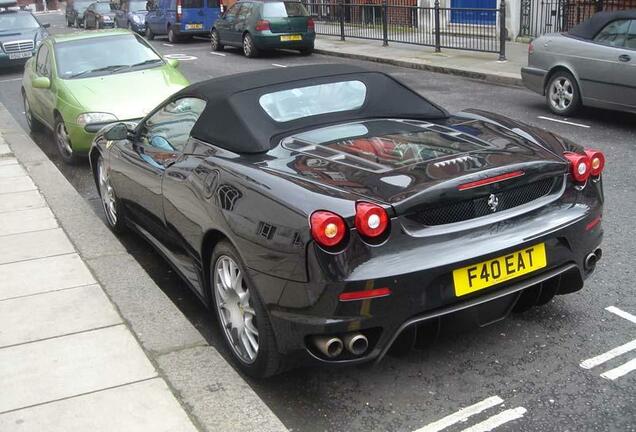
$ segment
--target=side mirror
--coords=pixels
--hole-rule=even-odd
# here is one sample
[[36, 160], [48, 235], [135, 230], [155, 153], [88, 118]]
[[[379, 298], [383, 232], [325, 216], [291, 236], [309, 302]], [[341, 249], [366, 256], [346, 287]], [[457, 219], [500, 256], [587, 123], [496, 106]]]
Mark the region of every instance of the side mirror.
[[109, 141], [113, 141], [124, 140], [128, 138], [128, 128], [126, 124], [122, 123], [117, 123], [108, 129], [104, 134], [104, 138]]
[[48, 77], [38, 77], [33, 80], [32, 84], [33, 88], [44, 89], [48, 89], [51, 87], [51, 83]]
[[179, 62], [177, 59], [169, 58], [170, 59], [165, 59], [167, 64], [172, 67], [175, 68], [176, 68], [179, 66]]
[[156, 149], [168, 152], [174, 151], [173, 147], [170, 144], [167, 139], [161, 136], [153, 136], [150, 141], [150, 145]]
[[42, 27], [45, 28], [50, 28], [50, 23], [46, 23], [42, 24]]

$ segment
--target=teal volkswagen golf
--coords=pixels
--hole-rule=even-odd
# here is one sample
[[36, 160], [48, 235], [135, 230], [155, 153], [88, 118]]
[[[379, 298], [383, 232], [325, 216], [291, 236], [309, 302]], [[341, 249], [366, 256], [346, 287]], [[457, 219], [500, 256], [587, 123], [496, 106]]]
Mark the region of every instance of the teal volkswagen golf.
[[315, 34], [315, 24], [304, 5], [299, 1], [244, 0], [240, 0], [228, 9], [215, 23], [211, 31], [211, 47], [213, 51], [220, 51], [227, 45], [241, 48], [246, 57], [255, 57], [263, 50], [286, 49], [298, 50], [303, 54], [311, 54], [314, 48]]

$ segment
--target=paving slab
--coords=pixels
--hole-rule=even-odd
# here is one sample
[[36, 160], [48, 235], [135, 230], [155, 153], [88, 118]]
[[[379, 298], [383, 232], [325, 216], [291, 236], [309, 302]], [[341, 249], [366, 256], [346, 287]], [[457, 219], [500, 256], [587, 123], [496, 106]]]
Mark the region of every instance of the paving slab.
[[221, 356], [213, 347], [197, 347], [160, 356], [157, 360], [160, 369], [180, 396], [184, 404], [191, 407], [191, 413], [206, 430], [241, 432], [281, 432], [287, 430], [282, 423], [241, 377]]
[[195, 432], [196, 430], [162, 379], [153, 379], [141, 382], [37, 406], [0, 415], [0, 430], [15, 432], [184, 432]]
[[0, 349], [0, 388], [12, 390], [0, 392], [0, 413], [125, 384], [155, 377], [156, 371], [126, 327], [121, 325], [112, 327]]
[[7, 165], [0, 165], [0, 179], [5, 179], [5, 178], [25, 176], [27, 174], [23, 167], [18, 164], [9, 164]]
[[76, 253], [58, 256], [50, 257], [0, 265], [0, 300], [67, 288], [95, 284], [95, 280], [80, 258]]
[[[12, 299], [0, 301], [0, 347], [24, 343], [119, 324], [123, 322], [108, 299], [98, 285], [91, 285]], [[37, 319], [24, 319], [30, 316]]]
[[12, 154], [12, 153], [8, 145], [0, 143], [0, 156], [4, 155], [8, 155]]
[[17, 234], [14, 235], [4, 236], [0, 239], [2, 246], [0, 249], [0, 264], [4, 264], [8, 263], [73, 253], [74, 248], [65, 233], [60, 227], [55, 229]]
[[18, 163], [17, 159], [12, 157], [1, 157], [0, 155], [0, 167], [3, 166], [9, 165], [16, 164]]
[[[15, 234], [26, 232], [51, 229], [58, 226], [56, 221], [50, 209], [43, 207], [40, 208], [2, 213], [2, 217], [0, 217], [0, 236]], [[14, 199], [13, 194], [7, 194], [1, 198], [4, 200], [11, 201]]]
[[[31, 190], [29, 191], [12, 193], [5, 196], [0, 201], [0, 213], [22, 210], [32, 209], [44, 207], [46, 204], [43, 198], [37, 190]], [[2, 179], [0, 181], [4, 181], [7, 179]]]
[[[20, 192], [32, 190], [37, 190], [33, 182], [30, 178], [25, 176], [26, 177], [16, 177], [12, 178], [4, 179], [0, 182], [0, 194], [11, 194], [16, 192]], [[6, 197], [2, 197], [3, 200]]]

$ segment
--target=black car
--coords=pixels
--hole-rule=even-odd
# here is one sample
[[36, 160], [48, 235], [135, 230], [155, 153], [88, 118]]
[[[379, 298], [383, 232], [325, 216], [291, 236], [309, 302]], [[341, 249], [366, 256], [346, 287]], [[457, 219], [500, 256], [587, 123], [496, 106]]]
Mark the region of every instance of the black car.
[[520, 310], [548, 302], [554, 295], [579, 291], [600, 257], [604, 154], [577, 145], [561, 137], [494, 114], [470, 110], [451, 115], [389, 75], [344, 65], [324, 65], [260, 71], [207, 80], [178, 92], [134, 126], [120, 123], [106, 127], [96, 136], [89, 157], [109, 225], [116, 232], [130, 226], [158, 249], [217, 316], [236, 363], [248, 374], [267, 376], [301, 362], [349, 364], [381, 359], [399, 336], [401, 346], [454, 315], [463, 314], [481, 326], [505, 317], [513, 308]]
[[69, 1], [66, 6], [65, 15], [66, 22], [69, 27], [73, 26], [79, 28], [84, 25], [84, 14], [86, 10], [93, 2], [93, 0], [75, 0], [73, 1]]
[[47, 29], [49, 24], [42, 25], [29, 11], [19, 9], [15, 1], [8, 1], [0, 0], [0, 68], [21, 66], [25, 64], [28, 59], [32, 57], [43, 39], [48, 35]]
[[112, 8], [111, 3], [107, 1], [98, 1], [89, 5], [84, 14], [84, 27], [87, 29], [94, 29], [115, 28], [115, 12]]
[[127, 28], [132, 31], [142, 34], [145, 32], [145, 19], [147, 12], [146, 8], [147, 2], [146, 0], [122, 0], [120, 4], [119, 9], [115, 11], [115, 26], [121, 28]]

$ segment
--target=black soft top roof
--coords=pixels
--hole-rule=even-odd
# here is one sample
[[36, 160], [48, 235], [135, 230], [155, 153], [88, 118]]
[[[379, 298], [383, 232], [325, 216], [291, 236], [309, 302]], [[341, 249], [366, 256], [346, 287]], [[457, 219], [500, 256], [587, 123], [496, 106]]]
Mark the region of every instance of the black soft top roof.
[[[343, 121], [371, 118], [407, 118], [427, 120], [448, 117], [447, 112], [424, 98], [394, 78], [386, 74], [348, 65], [313, 65], [278, 69], [271, 69], [216, 78], [194, 84], [179, 91], [172, 99], [188, 96], [207, 100], [206, 107], [191, 131], [192, 137], [238, 153], [257, 153], [269, 151], [282, 137], [309, 127], [325, 125]], [[359, 109], [311, 116], [285, 122], [275, 122], [259, 105], [259, 96], [278, 91], [347, 80], [357, 80], [366, 84], [367, 92], [365, 103]]]
[[601, 12], [597, 13], [587, 20], [573, 27], [568, 33], [571, 36], [583, 39], [592, 39], [609, 23], [616, 20], [627, 19], [636, 19], [636, 9], [628, 10], [610, 12]]

